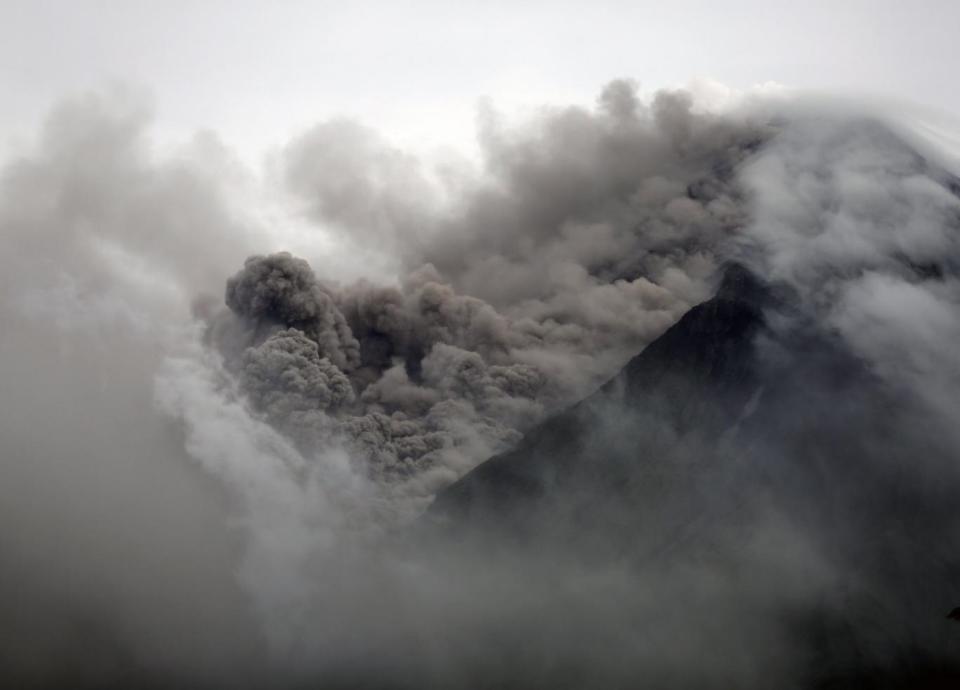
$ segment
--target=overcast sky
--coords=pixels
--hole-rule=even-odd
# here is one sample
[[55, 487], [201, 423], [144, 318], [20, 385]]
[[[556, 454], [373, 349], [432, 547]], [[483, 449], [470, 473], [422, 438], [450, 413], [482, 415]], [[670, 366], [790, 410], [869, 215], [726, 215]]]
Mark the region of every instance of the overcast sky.
[[318, 120], [337, 114], [356, 115], [406, 145], [429, 146], [470, 142], [477, 99], [487, 95], [503, 108], [547, 102], [591, 102], [603, 83], [620, 75], [637, 79], [645, 91], [707, 77], [739, 90], [770, 81], [788, 86], [892, 96], [960, 113], [958, 40], [960, 12], [959, 0], [808, 0], [804, 2], [673, 0], [669, 2], [394, 2], [390, 3], [310, 2], [247, 2], [240, 0], [0, 0], [0, 128], [5, 147], [29, 135], [49, 106], [62, 96], [119, 81], [145, 88], [154, 102], [159, 136], [184, 137], [199, 128], [212, 128], [246, 156], [254, 155]]

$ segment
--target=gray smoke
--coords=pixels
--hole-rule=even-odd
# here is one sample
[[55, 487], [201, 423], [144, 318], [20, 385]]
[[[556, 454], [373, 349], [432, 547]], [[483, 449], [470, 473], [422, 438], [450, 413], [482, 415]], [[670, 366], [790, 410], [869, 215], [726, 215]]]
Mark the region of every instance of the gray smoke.
[[[414, 160], [390, 148], [372, 132], [346, 122], [324, 123], [294, 142], [285, 152], [287, 184], [316, 220], [340, 227], [351, 244], [369, 240], [384, 243], [401, 258], [406, 274], [397, 285], [362, 281], [341, 287], [315, 276], [305, 261], [283, 254], [252, 257], [227, 283], [226, 304], [243, 325], [232, 324], [221, 314], [213, 335], [230, 368], [237, 369], [255, 407], [276, 425], [314, 446], [324, 434], [366, 460], [372, 475], [427, 478], [423, 489], [428, 495], [488, 456], [514, 445], [524, 430], [596, 388], [626, 360], [707, 295], [714, 268], [726, 258], [726, 239], [745, 223], [746, 213], [734, 170], [773, 130], [749, 120], [694, 113], [692, 99], [684, 92], [660, 92], [649, 107], [641, 103], [633, 83], [618, 80], [603, 90], [596, 110], [570, 108], [549, 112], [515, 132], [500, 125], [489, 113], [482, 132], [487, 171], [471, 184], [439, 194], [448, 200], [441, 210], [429, 194], [430, 184]], [[276, 352], [271, 331], [284, 328], [300, 331], [336, 371], [323, 374], [322, 379], [349, 377], [354, 395], [328, 405], [322, 383], [317, 404], [308, 412], [300, 382], [318, 379], [313, 358], [271, 358], [277, 365], [265, 376], [262, 351]]]
[[263, 657], [258, 623], [235, 576], [238, 541], [223, 523], [231, 502], [218, 484], [202, 480], [177, 428], [154, 408], [153, 378], [165, 359], [188, 337], [190, 301], [199, 290], [221, 289], [225, 275], [253, 250], [251, 227], [227, 194], [232, 167], [220, 148], [198, 139], [170, 158], [158, 159], [149, 148], [149, 111], [126, 94], [90, 94], [68, 100], [53, 111], [31, 148], [5, 163], [0, 176], [0, 380], [0, 607], [0, 676], [7, 687], [143, 687], [220, 681], [226, 673], [253, 674]]
[[242, 374], [244, 387], [259, 408], [263, 409], [270, 419], [282, 424], [293, 415], [314, 411], [328, 411], [353, 401], [354, 395], [349, 379], [326, 357], [321, 357], [317, 342], [298, 330], [292, 328], [273, 334], [259, 346], [247, 349], [244, 355]]
[[301, 330], [319, 345], [324, 357], [343, 369], [353, 369], [359, 362], [359, 345], [352, 335], [342, 314], [333, 303], [333, 298], [320, 286], [306, 261], [282, 253], [266, 257], [252, 257], [247, 260], [243, 271], [232, 277], [227, 283], [226, 304], [235, 314], [260, 322], [281, 324]]
[[[281, 190], [264, 191], [211, 134], [163, 157], [149, 147], [149, 111], [127, 97], [83, 96], [58, 107], [28, 152], [5, 165], [0, 183], [0, 319], [0, 480], [0, 605], [0, 662], [15, 687], [342, 684], [470, 686], [513, 668], [515, 685], [560, 678], [572, 686], [629, 684], [639, 673], [656, 686], [791, 687], [810, 663], [796, 653], [779, 614], [833, 596], [847, 566], [819, 548], [829, 528], [802, 523], [757, 501], [733, 525], [689, 524], [709, 534], [711, 549], [643, 565], [593, 557], [611, 546], [588, 541], [566, 552], [518, 551], [475, 535], [423, 547], [402, 537], [440, 491], [493, 454], [516, 447], [530, 428], [597, 389], [692, 306], [711, 296], [718, 268], [733, 257], [797, 294], [802, 314], [778, 315], [787, 335], [809, 322], [842, 339], [902, 400], [903, 444], [939, 448], [902, 476], [947, 483], [955, 468], [941, 460], [957, 449], [960, 206], [957, 181], [883, 123], [822, 104], [764, 102], [720, 115], [706, 111], [682, 90], [645, 96], [624, 79], [606, 86], [594, 107], [547, 108], [519, 125], [486, 108], [480, 115], [481, 166], [435, 167], [395, 148], [372, 129], [344, 120], [319, 124], [279, 153]], [[762, 480], [696, 465], [706, 450], [665, 422], [654, 437], [703, 478], [698, 497], [675, 507], [682, 517], [703, 507], [741, 506], [741, 490]], [[669, 472], [654, 463], [638, 480], [651, 493], [610, 543], [656, 544], [666, 517], [653, 509], [676, 489]], [[305, 243], [253, 210], [266, 198], [292, 201], [285, 213], [333, 242]], [[602, 448], [634, 438], [615, 409], [589, 435]], [[554, 529], [563, 544], [570, 524], [589, 523], [593, 515], [560, 504]], [[396, 268], [345, 281], [338, 263]]]

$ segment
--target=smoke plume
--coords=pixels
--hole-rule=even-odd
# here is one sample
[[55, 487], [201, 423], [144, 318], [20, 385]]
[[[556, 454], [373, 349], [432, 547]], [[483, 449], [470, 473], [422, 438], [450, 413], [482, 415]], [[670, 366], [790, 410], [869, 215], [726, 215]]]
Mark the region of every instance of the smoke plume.
[[[782, 373], [792, 347], [819, 357], [834, 338], [900, 405], [892, 441], [918, 452], [914, 467], [886, 466], [903, 456], [879, 450], [864, 472], [900, 472], [905, 486], [957, 486], [960, 307], [960, 183], [885, 119], [824, 103], [758, 97], [718, 114], [682, 90], [642, 94], [632, 81], [606, 85], [593, 107], [547, 107], [519, 124], [486, 107], [479, 115], [480, 164], [443, 168], [396, 149], [374, 130], [347, 120], [319, 123], [277, 153], [278, 176], [256, 177], [210, 133], [163, 157], [149, 147], [150, 111], [129, 94], [85, 95], [54, 110], [30, 150], [4, 165], [0, 186], [0, 231], [5, 239], [0, 280], [0, 433], [2, 453], [0, 602], [10, 613], [0, 627], [0, 667], [21, 687], [193, 686], [458, 687], [543, 685], [630, 687], [641, 677], [657, 687], [803, 687], [812, 667], [782, 615], [821, 607], [852, 579], [850, 565], [823, 544], [854, 546], [800, 509], [814, 504], [797, 490], [795, 514], [765, 502], [768, 488], [791, 481], [776, 459], [795, 453], [792, 440], [765, 436], [768, 465], [748, 464], [756, 450], [697, 437], [695, 409], [668, 421], [654, 410], [639, 430], [613, 405], [575, 440], [603, 455], [643, 438], [652, 461], [643, 471], [644, 501], [620, 514], [584, 482], [532, 528], [549, 538], [521, 548], [483, 532], [425, 534], [422, 518], [437, 494], [492, 456], [517, 448], [532, 430], [594, 392], [716, 288], [722, 267], [735, 260], [791, 298], [790, 307], [768, 309], [773, 337], [757, 344], [768, 370]], [[738, 413], [737, 427], [751, 424], [779, 384], [771, 378]], [[686, 526], [670, 543], [707, 533], [704, 550], [655, 549], [675, 523]], [[812, 376], [796, 386], [811, 401], [831, 385]], [[311, 229], [316, 243], [267, 221], [278, 217]], [[587, 528], [603, 514], [619, 526], [601, 539]], [[935, 531], [946, 553], [958, 535], [951, 521]], [[896, 559], [910, 552], [896, 535], [885, 536]], [[871, 401], [824, 398], [828, 403], [873, 409]], [[731, 462], [714, 468], [696, 462], [712, 453]], [[285, 206], [279, 216], [256, 211], [279, 198]], [[638, 564], [623, 553], [665, 553]], [[340, 265], [376, 267], [359, 278]], [[952, 593], [944, 577], [929, 592]]]

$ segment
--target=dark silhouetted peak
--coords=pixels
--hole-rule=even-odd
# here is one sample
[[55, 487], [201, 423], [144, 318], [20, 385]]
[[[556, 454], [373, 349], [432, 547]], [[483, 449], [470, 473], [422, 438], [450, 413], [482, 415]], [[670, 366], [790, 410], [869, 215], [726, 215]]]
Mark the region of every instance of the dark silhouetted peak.
[[731, 264], [725, 271], [716, 295], [711, 299], [690, 309], [678, 322], [627, 364], [618, 379], [625, 385], [629, 404], [654, 404], [651, 398], [655, 398], [660, 412], [673, 418], [680, 424], [699, 423], [704, 419], [683, 421], [694, 407], [705, 413], [705, 407], [715, 407], [717, 400], [739, 399], [750, 382], [752, 343], [754, 337], [763, 324], [762, 307], [770, 298], [770, 291], [753, 273], [740, 264]]
[[730, 262], [723, 267], [721, 281], [716, 291], [715, 296], [722, 299], [738, 300], [752, 302], [765, 298], [769, 293], [767, 286], [749, 269], [740, 262]]
[[788, 306], [796, 300], [790, 288], [783, 284], [772, 285], [759, 277], [754, 271], [741, 262], [732, 261], [725, 264], [720, 271], [721, 279], [714, 293], [716, 299], [738, 302], [759, 310], [771, 308], [780, 309]]

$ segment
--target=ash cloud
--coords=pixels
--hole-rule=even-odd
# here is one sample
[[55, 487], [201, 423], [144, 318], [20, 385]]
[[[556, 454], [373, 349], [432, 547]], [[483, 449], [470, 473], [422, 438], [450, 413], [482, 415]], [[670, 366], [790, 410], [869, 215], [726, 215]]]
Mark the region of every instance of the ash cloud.
[[[637, 483], [647, 492], [630, 513], [599, 509], [606, 495], [563, 496], [541, 528], [551, 546], [524, 549], [482, 532], [421, 541], [415, 524], [438, 492], [492, 455], [521, 446], [528, 431], [593, 392], [715, 288], [719, 267], [734, 258], [798, 296], [797, 311], [769, 314], [782, 340], [759, 348], [775, 363], [782, 344], [834, 335], [899, 397], [903, 409], [885, 440], [923, 452], [914, 467], [897, 468], [909, 490], [954, 478], [957, 439], [958, 206], [956, 181], [877, 122], [834, 110], [775, 103], [715, 115], [681, 90], [645, 96], [623, 79], [605, 87], [594, 107], [548, 108], [522, 124], [510, 124], [490, 108], [480, 114], [481, 169], [434, 170], [355, 122], [322, 123], [291, 142], [280, 155], [284, 190], [304, 219], [337, 236], [343, 256], [296, 257], [248, 211], [250, 182], [214, 137], [203, 136], [173, 157], [158, 157], [148, 144], [149, 113], [136, 102], [86, 95], [56, 109], [32, 151], [4, 167], [0, 213], [4, 237], [0, 417], [3, 457], [2, 600], [13, 614], [0, 625], [4, 672], [19, 686], [245, 686], [300, 684], [469, 687], [488, 681], [527, 687], [548, 679], [616, 687], [643, 677], [662, 687], [803, 687], [810, 665], [782, 614], [815, 609], [850, 583], [859, 546], [849, 532], [809, 519], [810, 497], [790, 492], [794, 505], [774, 505], [765, 488], [793, 478], [775, 463], [745, 466], [735, 444], [710, 447], [676, 420], [650, 415], [638, 429], [614, 407], [585, 435], [598, 451], [627, 448], [642, 430], [655, 442]], [[342, 282], [332, 267], [342, 258], [360, 264], [379, 249], [391, 257], [398, 273]], [[828, 384], [811, 378], [802, 387], [810, 404], [868, 405], [817, 396]], [[738, 426], [764, 417], [762, 389], [738, 414]], [[587, 529], [599, 513], [615, 517], [616, 534], [596, 535]], [[887, 533], [891, 555], [919, 554], [919, 546]], [[937, 579], [919, 605], [935, 610], [948, 585]], [[616, 549], [625, 543], [662, 557], [634, 562]], [[953, 545], [951, 521], [929, 533]], [[770, 457], [797, 450], [773, 439]], [[711, 453], [731, 463], [704, 468]], [[878, 452], [878, 466], [901, 456]], [[890, 592], [872, 579], [864, 591]], [[867, 653], [891, 648], [866, 641]]]
[[[341, 228], [349, 243], [371, 240], [395, 247], [404, 267], [401, 280], [385, 284], [363, 281], [341, 286], [316, 277], [304, 261], [285, 254], [252, 257], [227, 283], [226, 304], [247, 327], [230, 326], [225, 315], [213, 327], [229, 369], [238, 358], [249, 364], [270, 328], [295, 328], [316, 343], [320, 354], [351, 380], [355, 399], [349, 406], [318, 406], [315, 425], [331, 431], [331, 438], [347, 438], [354, 451], [368, 451], [374, 475], [394, 467], [407, 480], [423, 474], [426, 496], [490, 455], [509, 448], [527, 428], [596, 388], [630, 357], [708, 293], [713, 271], [725, 258], [724, 240], [744, 223], [745, 213], [734, 170], [773, 130], [747, 118], [725, 118], [694, 112], [692, 99], [683, 92], [660, 92], [648, 107], [640, 101], [633, 83], [619, 80], [602, 92], [596, 109], [571, 108], [549, 111], [518, 129], [499, 124], [494, 113], [487, 113], [482, 132], [486, 170], [472, 184], [429, 194], [429, 182], [415, 161], [392, 149], [369, 130], [340, 121], [317, 126], [285, 149], [285, 182], [314, 219]], [[312, 370], [285, 375], [292, 380], [311, 380], [316, 365], [301, 359], [287, 363]], [[256, 376], [253, 402], [269, 415], [262, 403], [263, 376]], [[271, 395], [271, 409], [289, 388], [277, 370], [278, 390]], [[292, 390], [291, 410], [300, 406], [302, 393]]]
[[291, 328], [274, 334], [257, 347], [246, 350], [242, 366], [243, 385], [248, 394], [255, 398], [257, 406], [266, 410], [269, 418], [281, 421], [296, 413], [331, 410], [353, 401], [353, 390], [347, 376], [326, 357], [321, 357], [317, 342], [296, 329]]
[[248, 258], [243, 269], [228, 280], [226, 290], [226, 304], [236, 314], [260, 323], [277, 323], [300, 330], [318, 344], [324, 356], [340, 368], [350, 370], [359, 364], [359, 345], [347, 325], [343, 315], [335, 305], [331, 297], [320, 285], [306, 262], [284, 253], [263, 257], [257, 256]]

